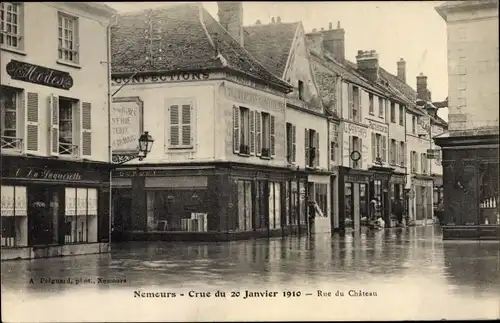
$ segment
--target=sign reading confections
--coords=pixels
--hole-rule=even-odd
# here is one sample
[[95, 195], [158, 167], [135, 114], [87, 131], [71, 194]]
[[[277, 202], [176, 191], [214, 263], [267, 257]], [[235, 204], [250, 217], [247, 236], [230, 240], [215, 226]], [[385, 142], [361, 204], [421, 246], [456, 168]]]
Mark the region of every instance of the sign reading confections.
[[123, 97], [119, 98], [114, 98], [113, 101], [111, 111], [111, 130], [112, 152], [134, 152], [138, 150], [138, 140], [142, 133], [143, 123], [142, 117], [143, 115], [143, 102], [137, 97]]
[[112, 76], [112, 85], [135, 84], [167, 83], [170, 82], [194, 81], [201, 80], [207, 80], [211, 77], [209, 73], [205, 71], [191, 71], [187, 72], [173, 72], [150, 75], [145, 75], [123, 76]]
[[11, 60], [6, 66], [6, 73], [13, 79], [32, 83], [57, 88], [68, 90], [73, 86], [73, 80], [69, 73], [28, 63], [15, 60]]

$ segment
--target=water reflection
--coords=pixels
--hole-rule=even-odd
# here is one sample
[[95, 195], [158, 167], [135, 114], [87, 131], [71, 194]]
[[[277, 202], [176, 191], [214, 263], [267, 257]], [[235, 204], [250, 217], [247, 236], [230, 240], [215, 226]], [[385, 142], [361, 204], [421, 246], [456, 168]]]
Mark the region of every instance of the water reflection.
[[[186, 290], [190, 288], [205, 289], [243, 288], [264, 289], [276, 286], [282, 289], [288, 288], [323, 289], [361, 288], [377, 290], [398, 302], [399, 293], [416, 296], [418, 302], [428, 302], [430, 307], [437, 306], [432, 302], [455, 297], [467, 299], [468, 306], [486, 306], [485, 300], [498, 303], [500, 295], [500, 252], [498, 243], [452, 242], [442, 242], [440, 228], [426, 227], [397, 228], [381, 231], [363, 230], [359, 232], [349, 232], [332, 236], [319, 234], [311, 237], [294, 237], [218, 243], [168, 243], [164, 242], [127, 243], [114, 246], [110, 254], [2, 262], [2, 296], [19, 295], [34, 297], [63, 297], [64, 292], [96, 291], [114, 293], [127, 290], [148, 287]], [[112, 280], [105, 284], [91, 282], [75, 284], [61, 284], [39, 283], [43, 279], [64, 279], [96, 281], [100, 278]], [[437, 309], [453, 315], [454, 311], [451, 307]]]

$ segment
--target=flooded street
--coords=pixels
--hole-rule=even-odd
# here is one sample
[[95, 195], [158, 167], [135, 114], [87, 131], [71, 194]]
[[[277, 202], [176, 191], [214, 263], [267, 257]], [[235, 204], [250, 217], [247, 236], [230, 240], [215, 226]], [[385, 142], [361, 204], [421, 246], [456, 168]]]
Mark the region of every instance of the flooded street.
[[2, 262], [2, 321], [7, 322], [32, 321], [122, 321], [279, 320], [334, 320], [471, 319], [500, 318], [500, 245], [496, 242], [443, 242], [439, 227], [413, 227], [338, 236], [323, 235], [217, 243], [130, 243], [113, 246], [113, 252], [108, 254], [7, 262]]

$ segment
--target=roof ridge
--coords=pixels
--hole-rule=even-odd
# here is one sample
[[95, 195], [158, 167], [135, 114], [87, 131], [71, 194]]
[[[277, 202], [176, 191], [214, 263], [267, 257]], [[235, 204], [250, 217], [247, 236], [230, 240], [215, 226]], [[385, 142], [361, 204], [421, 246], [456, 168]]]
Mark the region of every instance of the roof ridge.
[[186, 2], [182, 3], [178, 3], [163, 5], [155, 7], [150, 8], [146, 8], [138, 10], [127, 11], [121, 12], [117, 15], [122, 16], [127, 16], [136, 15], [147, 12], [152, 11], [158, 11], [175, 8], [184, 6], [189, 7], [189, 6], [193, 6], [193, 7], [198, 5], [202, 3], [198, 2], [192, 2], [184, 3]]
[[298, 24], [300, 23], [300, 21], [297, 21], [293, 22], [288, 22], [274, 23], [264, 24], [255, 24], [251, 25], [243, 26], [243, 28], [259, 28], [271, 26], [289, 25]]

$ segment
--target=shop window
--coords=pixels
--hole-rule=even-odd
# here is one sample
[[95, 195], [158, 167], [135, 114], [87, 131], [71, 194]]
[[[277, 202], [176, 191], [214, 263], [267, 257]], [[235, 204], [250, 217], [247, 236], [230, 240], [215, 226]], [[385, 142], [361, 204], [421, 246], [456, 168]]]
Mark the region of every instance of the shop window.
[[353, 184], [351, 183], [345, 183], [345, 199], [344, 203], [345, 211], [345, 228], [349, 228], [353, 227], [354, 223], [353, 224], [354, 216], [354, 203], [353, 188]]
[[366, 184], [359, 184], [360, 192], [359, 194], [360, 198], [359, 204], [360, 210], [360, 218], [363, 219], [367, 219], [369, 218], [368, 205], [368, 185]]
[[91, 188], [65, 188], [65, 221], [63, 233], [64, 235], [64, 243], [69, 244], [74, 243], [97, 242], [98, 218], [97, 205], [97, 189]]
[[255, 201], [254, 208], [255, 206], [255, 217], [254, 221], [255, 229], [267, 229], [267, 223], [266, 216], [267, 214], [265, 196], [266, 198], [266, 182], [262, 181], [256, 181], [255, 184], [256, 188]]
[[19, 99], [22, 91], [11, 87], [2, 86], [0, 89], [0, 106], [1, 112], [0, 116], [1, 142], [1, 149], [18, 150], [19, 152], [22, 148], [22, 139], [20, 128], [22, 124], [20, 121], [20, 114], [22, 107], [21, 108]]
[[248, 231], [253, 230], [252, 219], [252, 211], [253, 203], [251, 189], [251, 181], [239, 180], [238, 183], [238, 193], [237, 191], [238, 199], [238, 231]]
[[0, 2], [0, 44], [3, 46], [20, 50], [24, 49], [23, 48], [23, 2]]
[[281, 206], [280, 183], [274, 182], [269, 182], [269, 229], [276, 229], [281, 228]]
[[290, 199], [291, 199], [290, 203], [291, 207], [290, 213], [291, 217], [290, 222], [291, 225], [298, 225], [299, 223], [299, 208], [298, 210], [299, 204], [299, 194], [298, 185], [297, 181], [291, 181], [290, 186]]
[[27, 246], [28, 241], [27, 238], [28, 231], [27, 214], [27, 194], [26, 187], [22, 186], [5, 186], [1, 185], [1, 247], [10, 247]]
[[299, 218], [299, 222], [302, 226], [303, 225], [307, 224], [307, 211], [306, 190], [306, 181], [299, 181], [299, 207], [300, 213], [298, 214]]
[[64, 61], [73, 63], [78, 64], [79, 60], [78, 41], [78, 18], [59, 12], [58, 15], [58, 59]]

